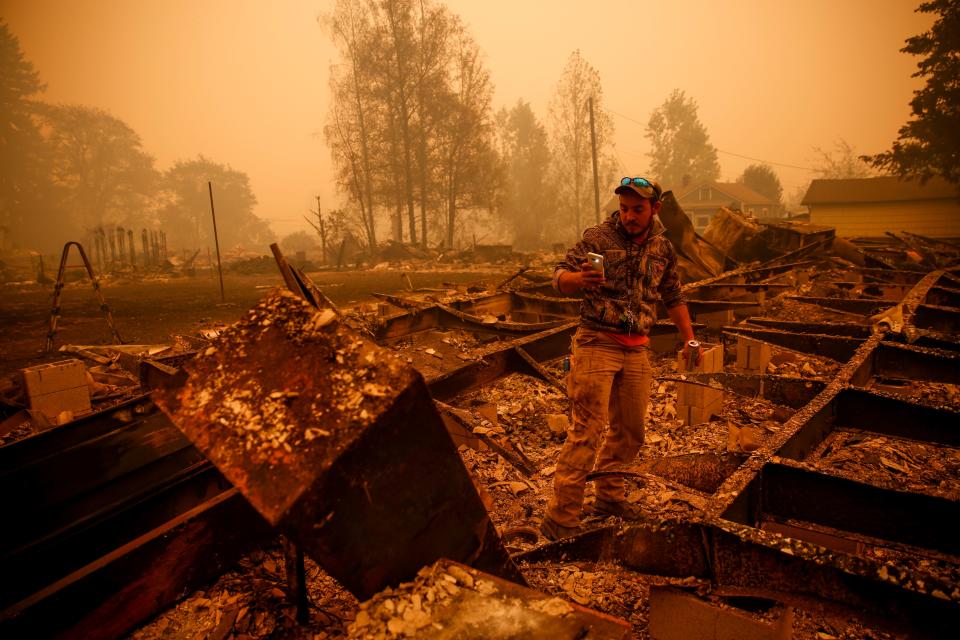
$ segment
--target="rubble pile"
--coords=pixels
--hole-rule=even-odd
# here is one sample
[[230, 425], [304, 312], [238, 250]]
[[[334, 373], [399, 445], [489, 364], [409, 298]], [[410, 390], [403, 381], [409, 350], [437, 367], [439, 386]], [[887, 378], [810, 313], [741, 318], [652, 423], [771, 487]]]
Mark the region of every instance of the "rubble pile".
[[[952, 255], [914, 249], [847, 243], [839, 256], [821, 229], [762, 230], [729, 211], [723, 246], [735, 247], [741, 264], [733, 270], [686, 286], [690, 307], [698, 316], [698, 337], [719, 346], [718, 369], [694, 374], [679, 370], [668, 332], [654, 337], [651, 361], [654, 370], [644, 443], [635, 462], [619, 470], [646, 525], [714, 527], [694, 536], [709, 559], [707, 568], [675, 576], [637, 569], [633, 548], [608, 547], [600, 559], [587, 559], [583, 549], [630, 530], [631, 524], [593, 512], [589, 481], [581, 536], [549, 545], [538, 533], [570, 417], [564, 362], [577, 303], [557, 296], [527, 268], [481, 291], [461, 286], [386, 294], [349, 310], [315, 309], [294, 293], [274, 294], [224, 331], [183, 340], [178, 349], [130, 354], [88, 350], [109, 360], [86, 367], [101, 399], [114, 400], [143, 381], [144, 362], [174, 377], [181, 369], [192, 381], [178, 392], [160, 392], [161, 402], [173, 416], [189, 416], [191, 441], [246, 495], [252, 484], [283, 502], [316, 500], [303, 513], [326, 513], [319, 523], [278, 510], [257, 509], [286, 534], [315, 542], [353, 502], [323, 493], [337, 483], [322, 475], [352, 447], [351, 435], [377, 425], [408, 380], [404, 372], [412, 365], [436, 399], [417, 409], [418, 423], [442, 418], [455, 443], [455, 463], [463, 465], [492, 524], [492, 534], [520, 561], [518, 578], [540, 593], [536, 596], [503, 595], [504, 581], [442, 559], [361, 596], [358, 566], [330, 565], [336, 544], [308, 545], [306, 584], [313, 610], [301, 626], [282, 552], [269, 547], [246, 554], [239, 567], [161, 614], [134, 637], [299, 638], [374, 638], [441, 637], [450, 623], [481, 624], [469, 608], [482, 600], [489, 625], [497, 617], [565, 618], [584, 608], [630, 622], [630, 638], [650, 638], [651, 607], [661, 589], [679, 590], [714, 612], [729, 612], [757, 623], [788, 626], [794, 638], [899, 637], [877, 618], [851, 616], [847, 588], [881, 612], [903, 592], [927, 609], [894, 608], [891, 617], [950, 619], [960, 599], [960, 552], [950, 534], [932, 530], [940, 514], [949, 522], [960, 510], [960, 443], [949, 427], [960, 405], [955, 369], [960, 285]], [[389, 465], [430, 466], [387, 439], [370, 439], [380, 467], [354, 466], [357, 496], [382, 519], [395, 517], [376, 479]], [[742, 568], [743, 585], [722, 574], [749, 544], [764, 548], [763, 564]], [[720, 395], [720, 401], [695, 417], [681, 409], [682, 396], [694, 387]], [[825, 579], [823, 593], [848, 608], [819, 608], [790, 590]], [[890, 525], [872, 520], [861, 528], [844, 512], [870, 508], [870, 499], [891, 508]], [[228, 470], [259, 466], [296, 468], [297, 482], [264, 472], [247, 482]], [[748, 261], [760, 237], [781, 242], [784, 258]], [[370, 554], [364, 529], [336, 539], [352, 551]], [[410, 255], [402, 265], [453, 264], [441, 255]], [[0, 445], [17, 439], [25, 423], [3, 423]], [[739, 340], [763, 345], [759, 364], [739, 350]], [[767, 606], [756, 603], [765, 577], [774, 585]], [[923, 411], [923, 428], [912, 431], [910, 411]], [[833, 568], [842, 588], [818, 573]], [[880, 313], [897, 320], [881, 327], [873, 319]], [[732, 293], [715, 296], [709, 288], [729, 285]], [[867, 596], [847, 584], [873, 584]], [[509, 254], [492, 247], [486, 254], [509, 259]], [[411, 489], [394, 479], [392, 494]], [[713, 549], [729, 540], [744, 546]], [[320, 447], [324, 459], [305, 455]]]

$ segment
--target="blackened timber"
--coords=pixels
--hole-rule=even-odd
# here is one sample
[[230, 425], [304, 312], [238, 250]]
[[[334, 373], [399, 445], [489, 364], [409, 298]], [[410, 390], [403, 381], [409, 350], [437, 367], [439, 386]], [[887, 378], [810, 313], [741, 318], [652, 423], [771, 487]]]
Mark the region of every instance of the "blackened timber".
[[821, 355], [842, 362], [847, 361], [864, 341], [863, 339], [842, 336], [807, 333], [796, 333], [776, 330], [756, 329], [740, 326], [730, 326], [722, 328], [724, 334], [736, 336], [740, 335], [762, 341], [792, 350], [814, 355]]
[[910, 379], [953, 384], [960, 383], [960, 352], [888, 342], [884, 342], [877, 348], [874, 364], [876, 375], [888, 378]]
[[746, 323], [794, 333], [803, 333], [842, 336], [864, 339], [868, 338], [872, 332], [871, 328], [867, 325], [848, 323], [818, 323], [795, 321], [789, 321], [759, 317], [749, 317], [744, 322]]
[[864, 316], [870, 316], [890, 307], [896, 304], [889, 301], [880, 301], [868, 299], [834, 298], [806, 296], [784, 296], [787, 299], [831, 309]]

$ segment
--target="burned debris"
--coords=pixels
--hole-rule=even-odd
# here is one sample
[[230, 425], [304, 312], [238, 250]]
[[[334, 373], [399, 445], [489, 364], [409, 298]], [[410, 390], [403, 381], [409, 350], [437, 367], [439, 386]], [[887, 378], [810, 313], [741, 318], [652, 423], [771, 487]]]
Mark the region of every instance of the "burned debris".
[[672, 230], [690, 279], [684, 290], [708, 350], [697, 371], [678, 366], [672, 324], [655, 325], [650, 346], [656, 355], [646, 441], [636, 462], [615, 470], [632, 487], [627, 497], [645, 516], [635, 523], [589, 514], [583, 534], [549, 544], [537, 535], [569, 414], [564, 365], [580, 301], [552, 292], [541, 268], [518, 268], [484, 287], [451, 286], [380, 293], [370, 302], [338, 309], [308, 277], [274, 253], [288, 291], [270, 293], [238, 322], [218, 332], [182, 336], [171, 345], [67, 346], [70, 389], [82, 389], [93, 403], [62, 418], [44, 410], [33, 371], [5, 387], [4, 401], [25, 411], [3, 422], [0, 481], [10, 499], [0, 558], [3, 575], [0, 633], [75, 637], [166, 636], [370, 638], [437, 637], [627, 638], [732, 637], [944, 637], [960, 620], [960, 440], [959, 436], [960, 255], [953, 246], [903, 232], [880, 242], [839, 240], [829, 229], [798, 225], [752, 226], [730, 213], [712, 235]]

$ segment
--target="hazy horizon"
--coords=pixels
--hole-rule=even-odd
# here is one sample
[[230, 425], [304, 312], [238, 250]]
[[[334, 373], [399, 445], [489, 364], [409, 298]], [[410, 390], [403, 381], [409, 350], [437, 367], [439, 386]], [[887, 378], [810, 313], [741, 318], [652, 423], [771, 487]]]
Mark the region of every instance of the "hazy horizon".
[[[886, 150], [910, 115], [909, 100], [922, 81], [911, 77], [918, 59], [900, 52], [906, 38], [929, 29], [933, 17], [914, 13], [916, 4], [891, 0], [831, 2], [677, 2], [667, 6], [620, 2], [583, 3], [561, 0], [545, 6], [493, 0], [481, 3], [458, 0], [443, 3], [460, 16], [483, 52], [495, 87], [494, 109], [528, 101], [547, 128], [547, 105], [570, 53], [576, 49], [601, 74], [605, 107], [614, 115], [616, 152], [624, 174], [643, 174], [648, 166], [645, 126], [651, 112], [677, 87], [699, 103], [699, 115], [719, 153], [723, 181], [731, 181], [756, 160], [771, 163], [779, 174], [786, 197], [813, 177], [814, 147], [829, 149], [841, 137], [863, 154]], [[76, 3], [41, 0], [0, 3], [0, 12], [47, 87], [40, 99], [102, 108], [131, 125], [162, 169], [200, 154], [248, 174], [259, 203], [255, 211], [280, 236], [308, 227], [303, 217], [319, 196], [326, 212], [344, 201], [335, 191], [330, 155], [321, 133], [328, 106], [328, 69], [338, 54], [316, 19], [331, 10], [333, 2], [297, 1], [277, 3], [175, 0], [154, 4], [99, 0]]]

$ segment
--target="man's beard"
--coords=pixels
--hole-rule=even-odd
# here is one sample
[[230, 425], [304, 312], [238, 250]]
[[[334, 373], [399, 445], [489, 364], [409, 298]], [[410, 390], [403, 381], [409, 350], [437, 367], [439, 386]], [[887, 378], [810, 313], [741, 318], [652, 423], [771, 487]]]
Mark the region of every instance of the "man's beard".
[[650, 230], [652, 226], [652, 217], [651, 220], [642, 230], [635, 232], [631, 231], [625, 227], [625, 229], [629, 238], [634, 239], [646, 235]]

